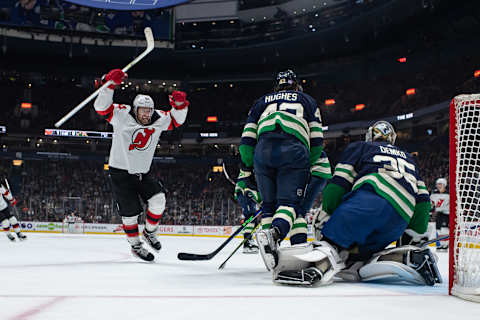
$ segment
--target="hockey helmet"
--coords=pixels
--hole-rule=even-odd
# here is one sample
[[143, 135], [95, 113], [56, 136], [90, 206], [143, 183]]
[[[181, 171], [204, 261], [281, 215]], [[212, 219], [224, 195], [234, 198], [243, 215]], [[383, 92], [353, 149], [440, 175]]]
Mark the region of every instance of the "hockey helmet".
[[303, 91], [301, 86], [298, 81], [296, 75], [291, 69], [287, 69], [289, 70], [279, 72], [276, 77], [274, 88], [275, 91], [288, 90], [296, 90]]
[[366, 138], [365, 136], [365, 141], [369, 142], [381, 140], [381, 141], [385, 141], [393, 145], [395, 142], [397, 136], [395, 132], [394, 128], [389, 122], [381, 120], [375, 123], [367, 129]]
[[446, 188], [447, 186], [447, 180], [444, 178], [438, 178], [436, 181], [436, 185], [441, 184], [445, 186]]
[[133, 101], [134, 113], [137, 118], [137, 122], [138, 120], [138, 108], [149, 108], [150, 110], [150, 118], [153, 114], [154, 110], [154, 104], [153, 100], [149, 95], [139, 94], [138, 94]]

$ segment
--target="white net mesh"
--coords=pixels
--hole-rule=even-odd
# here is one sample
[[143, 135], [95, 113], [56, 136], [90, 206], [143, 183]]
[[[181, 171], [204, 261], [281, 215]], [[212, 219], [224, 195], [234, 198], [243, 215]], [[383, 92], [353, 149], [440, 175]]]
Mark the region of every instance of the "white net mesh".
[[65, 233], [70, 233], [77, 234], [84, 233], [84, 223], [82, 219], [80, 218], [70, 219], [68, 218], [63, 221], [62, 228], [62, 232]]
[[455, 177], [456, 199], [455, 208], [456, 222], [454, 227], [454, 237], [453, 255], [454, 261], [452, 294], [471, 300], [480, 300], [480, 94], [457, 96], [454, 100], [456, 130], [450, 134], [455, 134], [456, 146], [456, 163], [450, 165], [455, 165], [456, 171]]

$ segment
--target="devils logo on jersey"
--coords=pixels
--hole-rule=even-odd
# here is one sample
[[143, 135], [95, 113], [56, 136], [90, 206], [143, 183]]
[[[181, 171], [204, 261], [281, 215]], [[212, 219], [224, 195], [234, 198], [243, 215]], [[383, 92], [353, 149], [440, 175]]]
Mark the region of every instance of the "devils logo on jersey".
[[135, 131], [132, 136], [132, 142], [129, 147], [129, 151], [130, 150], [136, 149], [142, 151], [146, 149], [150, 146], [151, 141], [151, 137], [155, 130], [154, 128], [148, 129], [150, 128], [140, 128]]

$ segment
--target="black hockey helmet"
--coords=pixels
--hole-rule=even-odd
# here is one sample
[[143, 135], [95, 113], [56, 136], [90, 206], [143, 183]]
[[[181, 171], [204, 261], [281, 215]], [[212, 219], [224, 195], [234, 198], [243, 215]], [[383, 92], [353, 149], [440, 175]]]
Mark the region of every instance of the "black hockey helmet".
[[295, 90], [302, 91], [302, 88], [297, 79], [297, 77], [295, 73], [290, 69], [287, 69], [289, 70], [279, 72], [276, 77], [276, 79], [274, 85], [274, 91], [289, 90]]

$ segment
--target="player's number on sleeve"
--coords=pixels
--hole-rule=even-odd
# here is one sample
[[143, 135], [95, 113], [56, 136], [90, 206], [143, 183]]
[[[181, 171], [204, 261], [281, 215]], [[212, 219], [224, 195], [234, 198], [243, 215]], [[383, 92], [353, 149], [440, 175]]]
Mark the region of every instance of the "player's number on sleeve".
[[272, 103], [268, 105], [267, 106], [261, 116], [260, 119], [262, 119], [277, 111], [285, 111], [293, 114], [297, 116], [298, 117], [303, 118], [304, 110], [302, 104], [298, 103], [290, 103], [284, 102], [279, 105], [276, 103]]
[[378, 170], [379, 173], [385, 173], [396, 179], [400, 179], [405, 178], [406, 181], [411, 185], [414, 192], [418, 192], [417, 181], [416, 177], [412, 174], [406, 171], [406, 169], [410, 170], [415, 172], [415, 165], [412, 164], [401, 158], [395, 158], [387, 156], [381, 155], [377, 155], [372, 159], [376, 162], [386, 162], [383, 167]]

